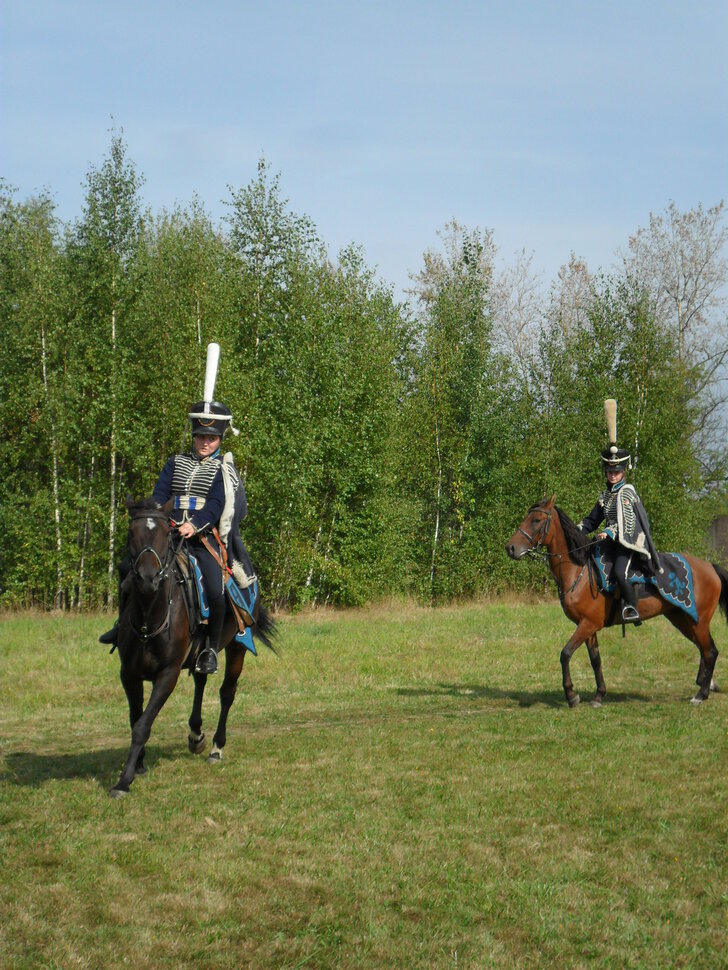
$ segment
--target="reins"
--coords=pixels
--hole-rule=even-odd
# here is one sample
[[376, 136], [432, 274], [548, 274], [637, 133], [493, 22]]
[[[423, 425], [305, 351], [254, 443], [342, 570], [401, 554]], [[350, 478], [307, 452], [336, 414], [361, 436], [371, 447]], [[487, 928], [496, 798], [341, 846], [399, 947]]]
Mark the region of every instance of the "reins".
[[146, 642], [155, 637], [166, 630], [169, 626], [171, 614], [172, 600], [172, 592], [170, 592], [167, 611], [164, 619], [158, 627], [149, 632], [148, 626], [144, 623], [138, 630], [130, 619], [130, 625], [133, 631], [142, 641]]
[[[559, 597], [563, 605], [563, 598], [575, 590], [585, 572], [588, 568], [591, 577], [591, 558], [587, 558], [586, 562], [581, 567], [575, 579], [568, 589], [563, 589], [561, 578], [562, 577], [564, 553], [554, 552], [543, 548], [546, 538], [551, 527], [553, 512], [545, 512], [546, 517], [533, 536], [520, 527], [516, 530], [523, 535], [531, 544], [525, 553], [531, 557], [539, 559], [550, 564], [553, 560], [557, 560], [554, 566], [558, 565], [559, 573], [559, 579], [555, 575]], [[578, 549], [587, 550], [598, 544], [599, 539], [593, 539], [579, 547]], [[535, 506], [529, 511], [534, 511], [539, 507]]]

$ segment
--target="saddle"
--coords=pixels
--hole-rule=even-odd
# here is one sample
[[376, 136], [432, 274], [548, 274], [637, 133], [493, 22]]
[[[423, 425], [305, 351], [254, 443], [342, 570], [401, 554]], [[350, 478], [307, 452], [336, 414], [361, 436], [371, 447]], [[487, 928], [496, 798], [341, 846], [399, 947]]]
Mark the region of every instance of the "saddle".
[[[697, 609], [695, 604], [692, 569], [689, 563], [682, 555], [675, 553], [659, 553], [661, 571], [653, 572], [631, 562], [627, 577], [628, 581], [639, 587], [653, 587], [648, 592], [656, 591], [667, 602], [682, 609], [696, 623], [698, 619]], [[617, 584], [613, 577], [614, 563], [605, 553], [603, 543], [597, 543], [593, 555], [597, 570], [600, 590], [611, 595], [617, 588]]]
[[191, 637], [197, 633], [200, 627], [206, 624], [209, 614], [201, 573], [195, 557], [183, 546], [177, 553], [175, 560], [175, 566], [187, 610]]

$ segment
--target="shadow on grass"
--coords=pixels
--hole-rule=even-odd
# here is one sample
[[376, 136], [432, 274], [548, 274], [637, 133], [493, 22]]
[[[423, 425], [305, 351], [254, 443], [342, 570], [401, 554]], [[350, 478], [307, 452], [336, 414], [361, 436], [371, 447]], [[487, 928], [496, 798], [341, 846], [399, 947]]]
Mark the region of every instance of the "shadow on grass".
[[[102, 788], [115, 783], [125, 763], [129, 750], [129, 746], [67, 755], [50, 754], [46, 755], [32, 752], [13, 752], [4, 757], [5, 769], [2, 778], [3, 783], [26, 787], [33, 787], [50, 780], [95, 779]], [[149, 770], [161, 761], [176, 757], [184, 750], [184, 746], [172, 745], [166, 748], [147, 747], [144, 766]]]
[[[544, 691], [536, 693], [501, 690], [477, 684], [451, 683], [441, 683], [435, 686], [426, 688], [398, 688], [397, 695], [407, 697], [427, 696], [440, 697], [457, 697], [467, 700], [482, 699], [496, 701], [508, 700], [517, 703], [519, 707], [527, 708], [537, 705], [559, 708], [568, 707], [562, 690]], [[618, 692], [614, 693], [608, 692], [604, 701], [605, 705], [612, 703], [638, 702], [645, 703], [649, 702], [650, 698], [641, 694]], [[594, 690], [582, 692], [582, 705], [592, 699]]]

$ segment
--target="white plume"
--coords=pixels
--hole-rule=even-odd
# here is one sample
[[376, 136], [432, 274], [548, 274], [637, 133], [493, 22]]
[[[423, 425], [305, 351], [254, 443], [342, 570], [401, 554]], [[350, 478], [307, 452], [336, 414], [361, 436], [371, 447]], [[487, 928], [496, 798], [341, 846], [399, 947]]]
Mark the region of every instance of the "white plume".
[[207, 348], [206, 371], [205, 378], [203, 399], [205, 403], [211, 403], [214, 399], [214, 393], [218, 367], [220, 356], [220, 345], [217, 343], [210, 343]]

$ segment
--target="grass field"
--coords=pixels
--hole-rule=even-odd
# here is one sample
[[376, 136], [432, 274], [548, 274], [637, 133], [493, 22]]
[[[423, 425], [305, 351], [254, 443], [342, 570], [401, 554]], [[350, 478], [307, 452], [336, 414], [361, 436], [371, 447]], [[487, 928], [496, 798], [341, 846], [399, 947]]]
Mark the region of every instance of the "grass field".
[[[0, 966], [11, 970], [132, 967], [142, 970], [257, 968], [728, 968], [728, 692], [693, 707], [698, 653], [661, 618], [627, 632], [610, 630], [599, 637], [608, 692], [604, 708], [566, 708], [558, 655], [572, 628], [555, 603], [496, 602], [433, 610], [403, 605], [279, 618], [281, 656], [248, 657], [231, 718], [223, 763], [216, 767], [188, 753], [185, 740], [193, 683], [185, 676], [155, 724], [147, 755], [148, 772], [121, 801], [108, 796], [127, 754], [129, 730], [117, 659], [95, 641], [107, 618], [7, 614], [0, 621], [0, 799], [1, 905]], [[595, 689], [586, 651], [582, 647], [571, 664], [575, 685], [585, 701]], [[719, 651], [716, 680], [728, 682], [728, 627], [721, 615], [713, 623]], [[204, 704], [209, 738], [218, 712], [215, 680]]]

